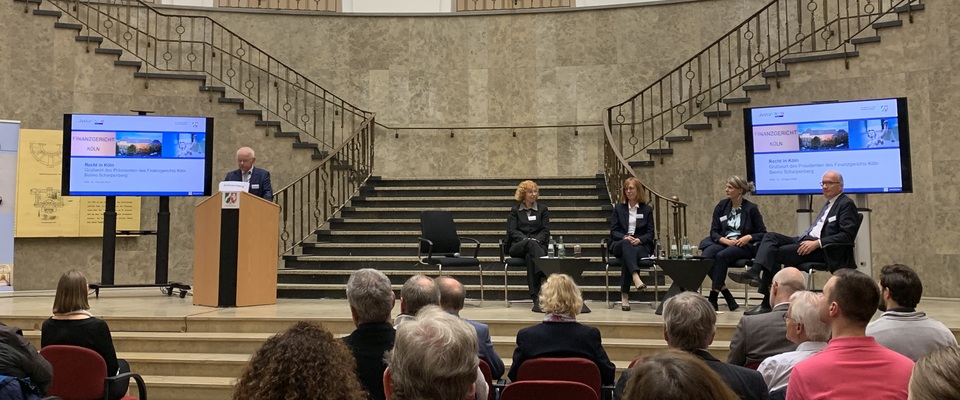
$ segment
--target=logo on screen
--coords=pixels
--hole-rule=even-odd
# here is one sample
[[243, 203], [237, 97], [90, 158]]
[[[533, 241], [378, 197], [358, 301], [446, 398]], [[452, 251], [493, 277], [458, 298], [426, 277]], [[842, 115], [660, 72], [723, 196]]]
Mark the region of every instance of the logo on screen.
[[194, 121], [192, 124], [193, 129], [194, 128], [197, 128], [198, 126], [198, 122]]
[[889, 106], [888, 105], [884, 105], [880, 107], [880, 111], [883, 112], [887, 112], [889, 108]]
[[100, 120], [98, 121], [94, 121], [94, 125], [104, 125], [105, 120]]

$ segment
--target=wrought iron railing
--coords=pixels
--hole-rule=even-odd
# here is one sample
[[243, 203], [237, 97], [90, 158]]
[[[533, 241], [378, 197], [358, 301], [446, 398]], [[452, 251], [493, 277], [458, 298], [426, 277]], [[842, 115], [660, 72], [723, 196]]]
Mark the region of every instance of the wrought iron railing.
[[376, 125], [375, 119], [372, 115], [359, 126], [357, 131], [324, 159], [319, 166], [275, 193], [274, 200], [281, 208], [280, 235], [280, 255], [286, 254], [293, 251], [299, 244], [312, 235], [328, 220], [332, 217], [356, 194], [372, 173], [374, 161], [374, 137]]
[[503, 10], [531, 9], [550, 8], [571, 7], [575, 7], [575, 0], [456, 0], [456, 11], [480, 11]]
[[[216, 85], [219, 81], [252, 102], [264, 112], [264, 119], [276, 118], [286, 125], [282, 129], [294, 129], [301, 134], [301, 141], [318, 143], [321, 150], [336, 148], [344, 140], [353, 135], [371, 114], [349, 103], [260, 49], [217, 22], [205, 16], [169, 15], [156, 9], [140, 0], [103, 0], [97, 1], [49, 0], [47, 1], [84, 25], [80, 36], [99, 36], [114, 44], [143, 63], [140, 72], [155, 72], [189, 74], [203, 74], [215, 81], [207, 85]], [[149, 86], [150, 75], [146, 74], [147, 82]]]
[[216, 7], [231, 8], [245, 8], [258, 9], [281, 10], [316, 11], [334, 12], [338, 12], [342, 11], [342, 0], [217, 0]]
[[791, 56], [812, 55], [852, 50], [851, 40], [883, 18], [899, 9], [910, 12], [910, 5], [921, 0], [773, 0], [736, 27], [670, 72], [625, 101], [606, 110], [612, 142], [624, 159], [631, 159], [645, 150], [664, 146], [664, 138], [704, 111], [722, 111], [721, 101], [760, 74], [768, 71], [779, 81], [784, 59]]

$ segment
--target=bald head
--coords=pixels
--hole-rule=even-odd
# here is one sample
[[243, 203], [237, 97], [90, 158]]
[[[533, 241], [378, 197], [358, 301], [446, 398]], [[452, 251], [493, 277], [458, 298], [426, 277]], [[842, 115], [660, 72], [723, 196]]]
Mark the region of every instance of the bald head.
[[465, 301], [465, 291], [463, 285], [457, 280], [448, 276], [442, 276], [434, 279], [440, 293], [440, 306], [445, 311], [457, 314], [463, 309]]
[[834, 170], [827, 171], [822, 177], [821, 184], [822, 192], [825, 198], [832, 199], [843, 192], [843, 188], [844, 184], [842, 175], [838, 172]]
[[254, 150], [249, 147], [241, 147], [236, 154], [236, 159], [238, 164], [238, 168], [243, 172], [247, 172], [251, 170], [254, 164], [256, 159]]
[[773, 278], [773, 285], [771, 289], [771, 300], [774, 305], [782, 303], [786, 303], [790, 301], [790, 297], [795, 293], [806, 289], [804, 277], [803, 273], [796, 268], [792, 267], [788, 267], [780, 270]]

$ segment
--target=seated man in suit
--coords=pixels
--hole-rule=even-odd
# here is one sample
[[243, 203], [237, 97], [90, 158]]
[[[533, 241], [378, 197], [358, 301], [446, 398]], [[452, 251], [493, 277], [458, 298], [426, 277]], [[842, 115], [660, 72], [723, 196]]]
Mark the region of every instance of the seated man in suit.
[[[745, 313], [745, 315], [759, 314], [771, 311], [770, 300], [770, 287], [773, 275], [780, 269], [782, 264], [796, 266], [806, 262], [824, 262], [823, 246], [832, 243], [852, 243], [857, 236], [857, 208], [853, 200], [843, 194], [843, 178], [837, 171], [828, 171], [823, 176], [820, 184], [826, 201], [817, 218], [804, 234], [798, 237], [791, 237], [769, 231], [762, 240], [752, 267], [746, 272], [735, 271], [728, 274], [737, 283], [759, 286], [759, 291], [765, 297], [759, 306]], [[838, 260], [838, 265], [830, 266], [832, 271], [838, 268], [856, 268], [853, 247], [843, 247], [830, 252], [831, 260]]]
[[792, 267], [781, 269], [774, 277], [771, 292], [771, 298], [774, 305], [773, 312], [757, 315], [744, 315], [736, 327], [730, 342], [730, 351], [727, 362], [736, 365], [744, 366], [757, 365], [768, 357], [795, 350], [797, 346], [786, 337], [786, 324], [784, 316], [789, 306], [791, 297], [795, 292], [805, 290], [804, 276], [800, 271]]
[[355, 271], [349, 278], [346, 289], [352, 317], [356, 329], [349, 335], [342, 339], [351, 350], [356, 360], [357, 376], [371, 400], [375, 399], [384, 400], [383, 373], [386, 368], [384, 353], [392, 349], [395, 337], [395, 330], [390, 323], [391, 313], [395, 303], [395, 297], [389, 278], [378, 270], [367, 268]]
[[238, 169], [228, 173], [223, 181], [240, 181], [250, 183], [249, 193], [257, 196], [269, 201], [273, 201], [273, 192], [271, 182], [270, 173], [266, 170], [259, 168], [254, 168], [254, 164], [256, 160], [254, 150], [249, 147], [243, 147], [238, 150], [236, 154]]
[[394, 319], [394, 328], [406, 321], [413, 319], [419, 310], [428, 305], [440, 305], [440, 295], [439, 290], [434, 279], [421, 274], [417, 274], [408, 279], [402, 287], [400, 292], [401, 300], [400, 308], [401, 314]]
[[916, 307], [921, 298], [923, 288], [918, 274], [908, 266], [900, 264], [883, 266], [880, 275], [881, 301], [879, 305], [883, 314], [867, 326], [866, 335], [874, 337], [880, 345], [897, 352], [915, 361], [920, 358], [941, 348], [958, 346], [955, 335], [942, 323], [926, 316], [924, 312], [917, 311]]
[[[490, 368], [492, 379], [496, 380], [500, 378], [504, 372], [505, 367], [501, 358], [496, 352], [493, 346], [488, 325], [483, 323], [464, 318], [464, 320], [473, 326], [477, 332], [479, 348], [479, 356], [486, 361]], [[447, 276], [442, 276], [434, 279], [440, 291], [440, 305], [443, 310], [453, 315], [460, 317], [459, 312], [464, 308], [465, 294], [465, 290], [462, 284], [454, 278]]]

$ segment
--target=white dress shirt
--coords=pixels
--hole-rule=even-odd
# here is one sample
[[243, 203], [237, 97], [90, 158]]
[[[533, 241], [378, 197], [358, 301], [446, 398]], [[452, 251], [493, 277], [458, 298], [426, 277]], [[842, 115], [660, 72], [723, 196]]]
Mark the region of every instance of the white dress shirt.
[[828, 342], [808, 341], [800, 344], [795, 351], [783, 353], [766, 359], [760, 364], [757, 370], [761, 373], [767, 385], [769, 391], [773, 391], [783, 387], [787, 386], [794, 365], [819, 352], [827, 348]]

